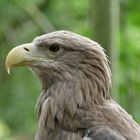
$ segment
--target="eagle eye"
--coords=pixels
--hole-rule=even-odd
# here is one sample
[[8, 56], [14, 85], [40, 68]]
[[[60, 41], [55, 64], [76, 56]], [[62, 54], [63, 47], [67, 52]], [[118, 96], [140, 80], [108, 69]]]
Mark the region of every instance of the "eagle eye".
[[54, 44], [50, 46], [49, 49], [51, 52], [58, 52], [60, 50], [60, 46], [56, 44]]

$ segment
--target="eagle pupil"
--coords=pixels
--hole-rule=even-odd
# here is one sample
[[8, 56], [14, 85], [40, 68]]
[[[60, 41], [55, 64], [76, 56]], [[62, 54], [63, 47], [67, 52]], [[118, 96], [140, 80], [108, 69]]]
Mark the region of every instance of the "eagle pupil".
[[52, 44], [49, 48], [50, 51], [53, 52], [58, 52], [60, 48], [59, 45], [55, 44], [53, 46]]

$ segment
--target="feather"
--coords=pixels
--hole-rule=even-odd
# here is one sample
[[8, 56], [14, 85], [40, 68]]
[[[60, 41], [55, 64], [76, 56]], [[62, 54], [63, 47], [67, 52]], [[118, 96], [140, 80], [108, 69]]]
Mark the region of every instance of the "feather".
[[[73, 33], [65, 31], [58, 31], [37, 38], [34, 42], [37, 44], [41, 43], [46, 44], [46, 48], [52, 44], [58, 44], [62, 50], [53, 56], [53, 52], [51, 55], [47, 52], [51, 63], [43, 63], [32, 70], [37, 69], [37, 74], [40, 78], [42, 80], [43, 90], [49, 92], [48, 96], [42, 96], [39, 98], [38, 109], [39, 114], [43, 127], [44, 120], [46, 120], [46, 123], [49, 129], [54, 129], [59, 126], [63, 130], [65, 131], [65, 137], [61, 137], [61, 139], [74, 140], [90, 140], [94, 139], [103, 140], [101, 139], [110, 140], [126, 140], [132, 139], [139, 140], [140, 136], [140, 128], [126, 112], [116, 103], [112, 100], [109, 93], [111, 86], [111, 74], [107, 59], [105, 54], [103, 50], [100, 45], [93, 41], [89, 39]], [[53, 136], [55, 132], [48, 133], [54, 138], [50, 138], [50, 140], [55, 139], [59, 139], [59, 135], [57, 133], [61, 132], [60, 129], [55, 131], [57, 138]], [[82, 135], [81, 130], [85, 131], [87, 128], [91, 128], [93, 130], [87, 135]], [[74, 130], [75, 135], [72, 134]], [[49, 138], [47, 135], [45, 139]], [[41, 138], [36, 140], [42, 140]], [[96, 126], [96, 129], [93, 128]]]

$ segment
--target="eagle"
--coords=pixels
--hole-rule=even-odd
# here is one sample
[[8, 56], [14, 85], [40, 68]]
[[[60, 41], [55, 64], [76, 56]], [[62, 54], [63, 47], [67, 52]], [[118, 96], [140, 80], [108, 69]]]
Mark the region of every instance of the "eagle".
[[37, 76], [40, 81], [42, 86], [42, 90], [37, 102], [37, 107], [36, 105], [38, 120], [38, 124], [35, 137], [35, 140], [140, 140], [140, 127], [126, 111], [112, 99], [110, 94], [111, 84], [111, 73], [108, 60], [104, 50], [98, 43], [88, 38], [69, 31], [61, 30], [63, 31], [56, 31], [43, 35], [37, 37], [30, 43], [25, 44], [18, 46], [14, 48], [8, 53], [5, 64], [9, 74], [11, 67], [26, 66], [30, 67]]

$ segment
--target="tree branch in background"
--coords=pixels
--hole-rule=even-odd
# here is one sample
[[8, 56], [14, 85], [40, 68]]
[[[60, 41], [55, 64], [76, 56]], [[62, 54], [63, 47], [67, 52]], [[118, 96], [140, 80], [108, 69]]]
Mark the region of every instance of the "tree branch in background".
[[18, 0], [13, 0], [13, 2], [25, 11], [32, 19], [39, 27], [44, 33], [50, 32], [55, 30], [54, 26], [53, 26], [45, 14], [41, 12], [37, 6], [32, 2], [31, 1], [29, 5], [22, 4], [24, 3]]
[[119, 66], [118, 62], [119, 58], [118, 54], [119, 48], [119, 26], [119, 0], [105, 0], [107, 1], [101, 0], [91, 0], [90, 9], [92, 16], [93, 34], [94, 40], [96, 41], [104, 47], [107, 52], [107, 53], [110, 58], [111, 63], [112, 61], [112, 71], [113, 75], [112, 79], [113, 83], [112, 94], [117, 101], [119, 102], [118, 89], [118, 76]]

